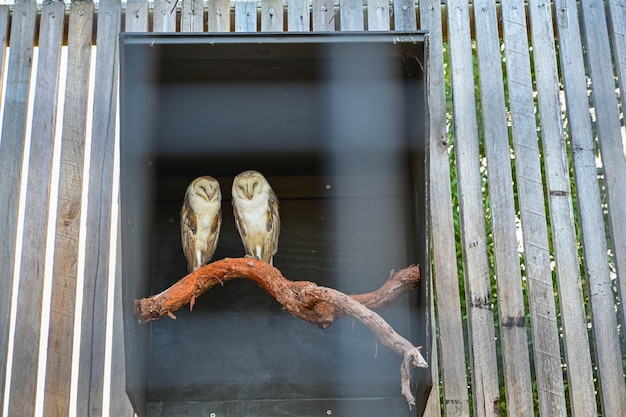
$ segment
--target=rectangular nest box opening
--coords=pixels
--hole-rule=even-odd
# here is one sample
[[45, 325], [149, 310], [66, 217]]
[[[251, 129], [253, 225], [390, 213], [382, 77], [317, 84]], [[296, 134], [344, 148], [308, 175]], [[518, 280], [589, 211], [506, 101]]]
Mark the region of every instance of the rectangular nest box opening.
[[366, 326], [345, 316], [325, 331], [282, 310], [281, 305], [250, 280], [233, 280], [208, 291], [197, 298], [192, 312], [187, 305], [176, 312], [176, 320], [166, 318], [140, 325], [133, 314], [133, 301], [163, 291], [187, 274], [180, 236], [180, 210], [187, 186], [197, 176], [210, 175], [219, 181], [222, 194], [222, 229], [213, 259], [244, 257], [245, 252], [235, 224], [231, 203], [232, 180], [241, 171], [253, 169], [265, 175], [280, 201], [281, 230], [278, 251], [272, 262], [288, 280], [313, 282], [350, 294], [370, 292], [382, 286], [392, 271], [419, 263], [422, 277], [420, 288], [400, 297], [392, 307], [378, 312], [396, 331], [421, 349], [426, 361], [430, 361], [427, 105], [426, 97], [427, 39], [424, 31], [387, 33], [219, 34], [121, 34], [121, 179], [122, 271], [124, 306], [127, 390], [139, 415], [158, 416], [199, 415], [231, 416], [243, 415], [354, 416], [413, 416], [422, 412], [431, 384], [429, 369], [413, 369], [418, 411], [409, 409], [400, 391], [400, 366], [402, 358], [379, 344]]

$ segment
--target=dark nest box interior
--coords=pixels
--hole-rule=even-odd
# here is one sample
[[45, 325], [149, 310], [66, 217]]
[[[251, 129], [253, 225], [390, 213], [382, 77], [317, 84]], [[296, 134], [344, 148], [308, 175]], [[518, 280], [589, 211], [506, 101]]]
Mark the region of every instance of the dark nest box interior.
[[223, 34], [121, 34], [121, 231], [127, 391], [139, 416], [413, 416], [421, 414], [431, 386], [430, 369], [413, 369], [417, 409], [410, 410], [400, 390], [401, 357], [377, 343], [370, 329], [346, 316], [324, 330], [292, 316], [251, 280], [235, 280], [211, 289], [198, 298], [191, 313], [187, 305], [176, 313], [177, 320], [166, 318], [140, 325], [133, 315], [133, 301], [162, 291], [187, 274], [180, 239], [179, 213], [186, 187], [196, 176], [211, 175], [221, 184], [223, 223], [214, 260], [245, 255], [233, 218], [230, 193], [234, 175], [252, 168], [265, 174], [280, 200], [281, 234], [274, 265], [290, 280], [307, 280], [350, 294], [374, 291], [386, 281], [391, 270], [419, 263], [422, 275], [421, 287], [400, 297], [392, 307], [378, 312], [400, 334], [422, 349], [425, 359], [430, 362], [428, 186], [426, 80], [426, 34], [418, 31], [385, 33]]

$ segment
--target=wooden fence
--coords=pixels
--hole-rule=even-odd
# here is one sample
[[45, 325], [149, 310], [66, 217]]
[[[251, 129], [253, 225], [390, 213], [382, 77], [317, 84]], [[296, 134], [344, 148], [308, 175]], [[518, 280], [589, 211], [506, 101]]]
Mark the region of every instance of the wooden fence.
[[[0, 25], [3, 111], [0, 150], [0, 349], [0, 395], [7, 416], [133, 415], [124, 390], [123, 336], [117, 236], [117, 162], [118, 32], [123, 31], [378, 31], [424, 29], [430, 31], [429, 81], [430, 185], [435, 342], [431, 363], [434, 385], [425, 415], [526, 416], [626, 416], [624, 321], [626, 314], [626, 257], [626, 173], [624, 115], [626, 103], [626, 4], [621, 0], [508, 0], [500, 3], [493, 0], [418, 0], [284, 0], [182, 0], [73, 2], [16, 0], [15, 5], [0, 5]], [[63, 44], [67, 44], [67, 60], [61, 60]], [[31, 77], [35, 55], [39, 62]], [[67, 75], [63, 91], [60, 74]]]

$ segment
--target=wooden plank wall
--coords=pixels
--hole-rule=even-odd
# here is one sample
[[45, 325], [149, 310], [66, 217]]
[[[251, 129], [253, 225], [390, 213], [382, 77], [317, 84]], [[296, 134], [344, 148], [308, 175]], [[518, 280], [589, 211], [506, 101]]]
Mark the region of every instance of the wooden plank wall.
[[430, 60], [428, 75], [433, 286], [435, 340], [431, 368], [435, 385], [425, 414], [429, 416], [564, 416], [626, 416], [624, 323], [626, 287], [626, 172], [624, 115], [626, 79], [626, 9], [621, 1], [573, 0], [511, 0], [501, 5], [494, 0], [419, 0], [261, 0], [184, 0], [74, 1], [51, 0], [39, 5], [33, 0], [17, 0], [14, 5], [0, 5], [0, 79], [3, 83], [0, 148], [0, 330], [0, 404], [8, 416], [133, 415], [124, 391], [123, 337], [119, 267], [117, 161], [118, 32], [161, 32], [429, 30]]

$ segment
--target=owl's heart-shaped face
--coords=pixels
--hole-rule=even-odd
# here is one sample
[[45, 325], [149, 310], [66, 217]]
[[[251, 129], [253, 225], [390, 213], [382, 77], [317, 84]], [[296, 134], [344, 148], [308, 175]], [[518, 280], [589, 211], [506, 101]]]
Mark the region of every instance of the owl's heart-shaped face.
[[236, 197], [247, 200], [251, 200], [261, 194], [267, 182], [263, 176], [256, 171], [245, 171], [236, 177], [233, 182], [233, 195]]
[[218, 182], [214, 179], [210, 177], [200, 177], [192, 182], [192, 188], [193, 192], [199, 197], [205, 200], [207, 203], [221, 199], [221, 193], [220, 188]]

